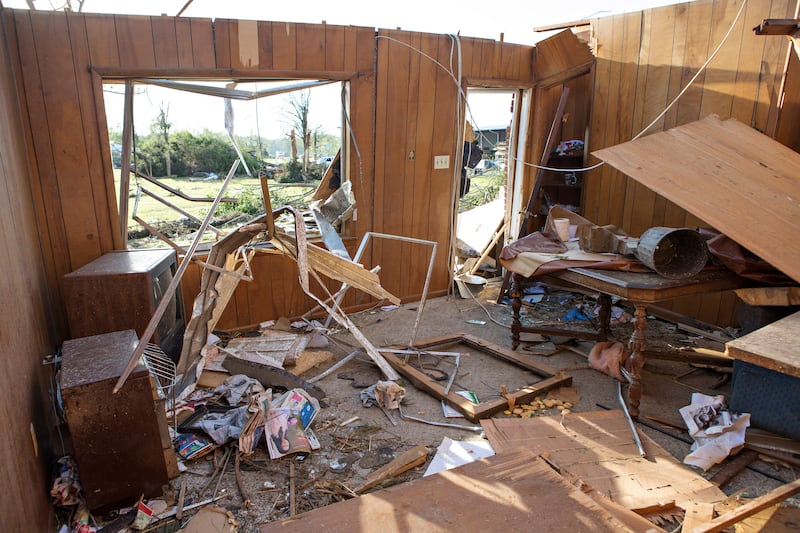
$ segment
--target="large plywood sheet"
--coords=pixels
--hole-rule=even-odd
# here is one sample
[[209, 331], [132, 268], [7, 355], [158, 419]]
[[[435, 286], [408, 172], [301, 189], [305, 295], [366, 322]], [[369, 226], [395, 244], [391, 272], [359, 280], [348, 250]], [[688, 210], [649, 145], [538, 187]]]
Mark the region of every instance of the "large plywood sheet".
[[562, 474], [569, 479], [583, 481], [618, 504], [630, 510], [646, 511], [674, 505], [685, 509], [692, 503], [713, 503], [725, 499], [725, 494], [717, 487], [679, 462], [655, 442], [639, 433], [648, 457], [640, 457], [625, 416], [620, 410], [568, 414], [564, 417], [543, 417], [523, 419], [495, 418], [480, 421], [487, 437], [497, 454], [522, 446], [537, 454], [546, 456], [549, 462], [557, 466]]
[[655, 532], [659, 529], [631, 513], [616, 509], [612, 513], [608, 508], [566, 481], [533, 453], [524, 449], [517, 449], [453, 469], [321, 508], [278, 522], [272, 522], [261, 527], [261, 533], [281, 531], [312, 532], [331, 530], [355, 532], [373, 531], [392, 532], [421, 531], [433, 533], [480, 531], [584, 531], [603, 532], [642, 531]]
[[597, 157], [708, 223], [794, 279], [800, 281], [800, 241], [796, 238], [800, 225], [800, 154], [734, 119], [723, 121], [713, 114], [703, 119], [629, 142], [592, 152]]

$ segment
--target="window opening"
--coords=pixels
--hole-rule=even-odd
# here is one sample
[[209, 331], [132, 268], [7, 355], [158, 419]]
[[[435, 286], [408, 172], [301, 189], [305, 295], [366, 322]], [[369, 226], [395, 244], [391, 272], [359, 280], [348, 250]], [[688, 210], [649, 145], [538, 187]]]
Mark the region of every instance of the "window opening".
[[[354, 200], [348, 182], [341, 178], [348, 158], [341, 151], [345, 126], [347, 83], [324, 80], [269, 80], [238, 82], [227, 80], [197, 81], [154, 79], [133, 80], [133, 152], [131, 156], [131, 183], [128, 200], [127, 243], [130, 248], [186, 247], [193, 239], [200, 220], [205, 216], [232, 162], [240, 157], [240, 165], [203, 241], [211, 243], [242, 223], [264, 212], [260, 178], [266, 178], [273, 208], [289, 205], [308, 212], [312, 203], [320, 207], [336, 195], [339, 208], [321, 209], [340, 232], [348, 226], [342, 219], [352, 215]], [[108, 82], [103, 86], [117, 199], [120, 189], [124, 95], [123, 84]]]

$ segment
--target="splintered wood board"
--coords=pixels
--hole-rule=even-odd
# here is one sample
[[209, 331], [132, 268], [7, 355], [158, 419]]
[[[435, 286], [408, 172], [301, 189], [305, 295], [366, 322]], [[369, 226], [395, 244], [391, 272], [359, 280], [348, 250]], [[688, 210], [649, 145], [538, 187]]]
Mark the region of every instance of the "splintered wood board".
[[727, 497], [719, 488], [680, 463], [656, 443], [640, 432], [640, 437], [647, 453], [647, 458], [640, 457], [625, 416], [621, 411], [595, 411], [583, 413], [572, 413], [564, 417], [562, 426], [560, 416], [525, 419], [492, 419], [480, 421], [488, 439], [497, 453], [523, 446], [537, 454], [543, 454], [561, 470], [561, 474], [570, 479], [582, 481], [620, 505], [634, 511], [645, 511], [655, 508], [665, 508], [675, 505], [684, 509], [692, 502], [719, 502]]
[[[509, 400], [516, 405], [526, 403], [550, 390], [571, 385], [572, 377], [551, 367], [536, 362], [498, 345], [466, 333], [456, 333], [414, 342], [413, 348], [422, 351], [455, 344], [463, 344], [490, 356], [515, 365], [522, 369], [530, 371], [545, 379], [513, 391], [509, 391], [506, 396], [476, 404], [455, 393], [452, 389], [446, 393], [444, 384], [433, 379], [417, 368], [404, 362], [403, 358], [386, 351], [381, 352], [388, 363], [399, 373], [408, 379], [418, 388], [424, 390], [436, 398], [443, 401], [463, 414], [469, 421], [476, 422], [508, 408]], [[398, 345], [390, 348], [403, 348]]]
[[499, 454], [456, 468], [307, 512], [292, 518], [262, 526], [260, 532], [267, 533], [281, 531], [302, 532], [337, 531], [357, 532], [378, 531], [385, 533], [419, 531], [438, 533], [485, 531], [579, 531], [606, 532], [659, 530], [654, 527], [632, 529], [624, 524], [637, 522], [614, 517], [599, 504], [564, 479], [533, 453], [523, 448]]
[[734, 340], [726, 342], [726, 353], [735, 359], [743, 361], [795, 377], [800, 377], [800, 353], [797, 349], [797, 338], [800, 333], [800, 311]]
[[734, 240], [795, 280], [800, 282], [800, 250], [796, 232], [800, 209], [800, 154], [752, 128], [733, 119], [722, 121], [714, 114], [703, 119], [593, 152], [595, 156], [681, 207]]

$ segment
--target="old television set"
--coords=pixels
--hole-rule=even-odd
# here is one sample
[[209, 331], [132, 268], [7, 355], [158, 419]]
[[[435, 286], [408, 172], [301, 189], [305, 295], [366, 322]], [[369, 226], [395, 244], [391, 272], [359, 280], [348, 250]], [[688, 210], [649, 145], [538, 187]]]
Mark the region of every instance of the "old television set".
[[[63, 277], [64, 298], [71, 338], [78, 338], [131, 329], [141, 338], [156, 309], [160, 304], [177, 269], [177, 253], [173, 250], [124, 250], [109, 252]], [[158, 344], [173, 361], [177, 361], [180, 355], [185, 324], [182, 295], [179, 287], [171, 298], [150, 342]]]

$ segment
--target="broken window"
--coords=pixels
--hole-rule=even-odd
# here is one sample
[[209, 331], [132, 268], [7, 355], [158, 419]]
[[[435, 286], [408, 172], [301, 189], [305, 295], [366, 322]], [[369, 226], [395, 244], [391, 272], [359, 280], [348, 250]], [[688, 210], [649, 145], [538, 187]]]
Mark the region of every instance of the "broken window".
[[[198, 81], [151, 79], [106, 82], [104, 89], [111, 155], [118, 198], [127, 197], [127, 201], [118, 205], [129, 248], [184, 247], [190, 243], [218, 193], [232, 164], [238, 159], [239, 164], [202, 242], [213, 242], [236, 226], [264, 212], [261, 179], [266, 179], [273, 208], [289, 205], [304, 212], [315, 206], [340, 233], [347, 233], [347, 222], [354, 209], [354, 198], [346, 177], [347, 154], [342, 152], [343, 140], [348, 131], [345, 113], [348, 99], [348, 83], [323, 80], [272, 80], [237, 82], [230, 80]], [[129, 106], [129, 132], [125, 131], [126, 87], [130, 87]], [[122, 171], [125, 161], [129, 161], [130, 174], [127, 183]], [[124, 148], [126, 134], [130, 141], [131, 150], [127, 160]]]

